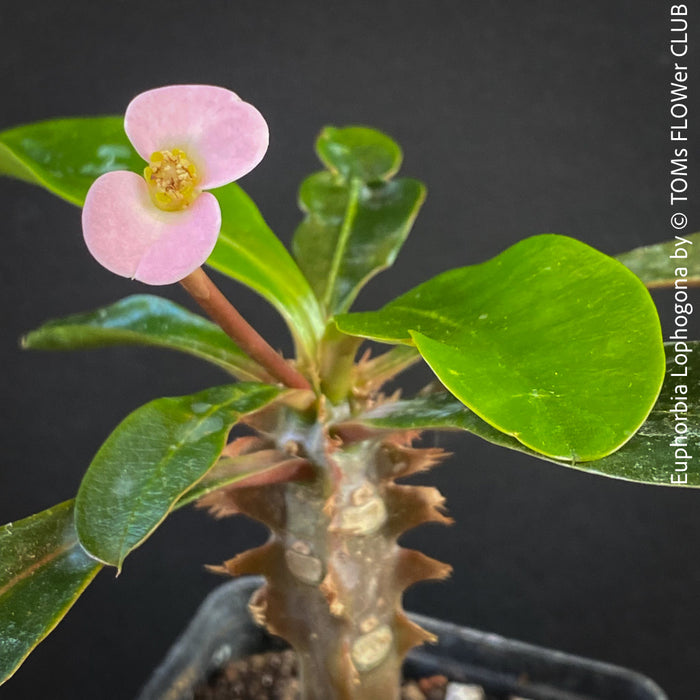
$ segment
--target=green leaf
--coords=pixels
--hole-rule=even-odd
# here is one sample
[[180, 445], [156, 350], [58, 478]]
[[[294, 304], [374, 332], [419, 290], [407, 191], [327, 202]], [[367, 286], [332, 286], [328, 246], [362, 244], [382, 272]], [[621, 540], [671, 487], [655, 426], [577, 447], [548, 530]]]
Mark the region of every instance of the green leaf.
[[[591, 473], [645, 484], [700, 487], [700, 462], [693, 458], [700, 452], [700, 342], [689, 342], [688, 379], [672, 376], [683, 371], [675, 362], [674, 344], [666, 344], [667, 360], [667, 374], [659, 398], [647, 419], [634, 436], [617, 451], [599, 460], [574, 463], [549, 458], [526, 447], [512, 437], [493, 428], [448, 393], [441, 392], [414, 399], [387, 403], [354, 419], [353, 423], [390, 431], [431, 429], [440, 430], [466, 430], [494, 444], [524, 453], [553, 463]], [[687, 432], [676, 432], [675, 426], [681, 422], [688, 426]], [[687, 410], [680, 410], [679, 401], [684, 401]], [[694, 459], [685, 459], [682, 449]], [[687, 387], [687, 399], [683, 389], [678, 386]]]
[[78, 206], [82, 206], [88, 189], [98, 176], [113, 170], [130, 170], [141, 174], [146, 164], [134, 150], [124, 133], [122, 116], [101, 117], [56, 119], [17, 127], [0, 133], [0, 174], [12, 176], [40, 186]]
[[316, 142], [317, 155], [331, 172], [339, 174], [345, 180], [357, 179], [369, 183], [388, 179], [394, 175], [400, 167], [402, 159], [401, 149], [390, 137], [374, 129], [359, 126], [340, 128], [326, 126], [321, 132]]
[[448, 271], [394, 300], [379, 311], [345, 315], [336, 318], [340, 331], [392, 343], [414, 344], [445, 386], [475, 413], [502, 432], [512, 435], [529, 448], [555, 458], [578, 462], [601, 458], [621, 446], [642, 425], [658, 396], [665, 368], [660, 326], [654, 303], [639, 279], [618, 262], [571, 238], [549, 234], [527, 238], [486, 263]]
[[317, 153], [330, 170], [313, 174], [301, 184], [299, 202], [305, 218], [295, 232], [293, 246], [295, 257], [329, 316], [347, 310], [361, 289], [372, 277], [392, 264], [409, 233], [419, 209], [425, 198], [425, 188], [419, 181], [405, 178], [393, 181], [389, 179], [399, 168], [401, 161], [401, 149], [387, 136], [370, 128], [352, 127], [341, 129], [326, 127], [317, 140]]
[[650, 288], [674, 286], [676, 280], [688, 280], [682, 283], [692, 286], [700, 286], [700, 256], [696, 249], [700, 244], [700, 232], [683, 236], [676, 236], [675, 240], [648, 246], [640, 247], [615, 257], [631, 270]]
[[[691, 349], [686, 366], [675, 363], [676, 352], [674, 343], [666, 343], [666, 377], [660, 396], [649, 417], [634, 437], [619, 450], [601, 460], [578, 466], [587, 471], [628, 480], [664, 485], [700, 487], [700, 463], [697, 457], [700, 452], [700, 342], [695, 341], [686, 343]], [[688, 427], [687, 433], [682, 433], [675, 428], [682, 423]], [[676, 452], [683, 448], [693, 459], [684, 459], [682, 452]], [[687, 464], [687, 470], [683, 472], [683, 463]], [[687, 377], [682, 376], [685, 370], [687, 366]]]
[[300, 203], [307, 216], [297, 229], [293, 241], [293, 249], [300, 266], [329, 315], [347, 310], [365, 284], [376, 274], [392, 265], [411, 228], [419, 209], [425, 198], [425, 188], [419, 181], [404, 178], [394, 181], [366, 185], [357, 180], [347, 183], [329, 172], [319, 172], [307, 178], [301, 186]]
[[101, 568], [101, 564], [86, 554], [78, 542], [73, 521], [73, 501], [68, 501], [35, 515], [0, 528], [0, 684], [10, 678], [31, 652], [57, 625]]
[[325, 327], [319, 305], [311, 288], [297, 265], [284, 246], [267, 225], [255, 204], [241, 188], [233, 183], [213, 191], [220, 204], [222, 212], [222, 229], [216, 246], [207, 263], [219, 271], [251, 287], [275, 306], [287, 322], [297, 343], [299, 351], [309, 359], [314, 356], [316, 344]]
[[100, 561], [120, 568], [126, 556], [149, 536], [170, 512], [181, 497], [203, 478], [218, 459], [230, 430], [242, 415], [258, 410], [279, 395], [280, 389], [270, 386], [251, 383], [211, 388], [191, 396], [157, 399], [135, 410], [115, 430], [98, 451], [83, 479], [76, 500], [76, 526], [81, 543], [90, 554]]
[[23, 340], [23, 348], [50, 350], [68, 350], [85, 349], [117, 345], [146, 345], [163, 347], [188, 353], [216, 364], [237, 377], [244, 379], [262, 379], [266, 377], [265, 371], [239, 349], [219, 327], [205, 319], [164, 298], [150, 295], [133, 295], [110, 306], [52, 321], [29, 333]]

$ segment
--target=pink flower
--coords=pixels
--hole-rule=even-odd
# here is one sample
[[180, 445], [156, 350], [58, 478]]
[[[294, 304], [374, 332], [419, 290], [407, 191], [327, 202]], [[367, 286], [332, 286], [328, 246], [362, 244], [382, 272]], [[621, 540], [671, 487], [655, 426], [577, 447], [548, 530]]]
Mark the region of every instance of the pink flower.
[[214, 248], [221, 226], [220, 206], [214, 195], [202, 191], [227, 184], [245, 175], [260, 162], [268, 147], [268, 126], [257, 109], [227, 89], [203, 85], [182, 85], [157, 88], [138, 95], [127, 107], [124, 124], [126, 134], [139, 155], [149, 162], [142, 176], [126, 171], [109, 172], [99, 177], [88, 191], [82, 216], [84, 238], [90, 252], [100, 264], [116, 274], [154, 285], [178, 282], [204, 263]]

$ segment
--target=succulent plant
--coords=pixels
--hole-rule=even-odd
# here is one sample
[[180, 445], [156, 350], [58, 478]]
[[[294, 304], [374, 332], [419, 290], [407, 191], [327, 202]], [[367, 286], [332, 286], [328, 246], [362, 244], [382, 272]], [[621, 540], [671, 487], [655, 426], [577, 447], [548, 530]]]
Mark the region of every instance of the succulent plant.
[[[139, 95], [127, 111], [127, 140], [122, 117], [62, 119], [19, 127], [0, 134], [0, 172], [41, 186], [84, 209], [84, 233], [91, 252], [108, 269], [155, 285], [180, 281], [212, 321], [153, 294], [134, 295], [103, 308], [49, 322], [25, 336], [24, 347], [58, 350], [125, 344], [151, 345], [182, 351], [215, 364], [236, 381], [191, 395], [153, 400], [125, 418], [95, 454], [75, 499], [0, 529], [0, 680], [6, 681], [63, 616], [102, 567], [117, 567], [176, 509], [192, 503], [218, 517], [243, 514], [264, 523], [271, 531], [267, 543], [212, 568], [231, 575], [264, 574], [266, 582], [249, 603], [254, 619], [289, 642], [298, 654], [304, 700], [398, 698], [401, 663], [409, 648], [432, 639], [402, 612], [402, 592], [417, 581], [448, 577], [451, 567], [398, 544], [402, 533], [425, 522], [451, 523], [437, 489], [405, 483], [402, 479], [440, 464], [444, 451], [419, 445], [422, 430], [466, 430], [505, 448], [522, 451], [567, 467], [651, 484], [700, 485], [700, 476], [682, 456], [698, 439], [689, 417], [697, 411], [697, 381], [686, 369], [697, 365], [697, 345], [681, 334], [664, 348], [658, 314], [645, 286], [674, 285], [677, 293], [700, 278], [700, 270], [673, 254], [696, 241], [690, 236], [614, 259], [574, 239], [550, 233], [525, 239], [491, 260], [453, 269], [421, 284], [376, 311], [350, 312], [359, 291], [373, 276], [392, 265], [425, 199], [425, 187], [415, 179], [397, 177], [402, 151], [389, 136], [367, 127], [324, 127], [315, 144], [323, 169], [304, 180], [298, 197], [303, 214], [289, 253], [265, 222], [255, 204], [233, 180], [255, 166], [267, 146], [267, 127], [257, 111], [226, 90], [204, 86], [175, 86]], [[258, 292], [282, 314], [295, 341], [296, 357], [286, 360], [267, 344], [198, 265], [206, 264]], [[427, 362], [437, 380], [410, 399], [386, 389], [400, 373], [420, 362]], [[674, 454], [676, 468], [669, 473], [668, 454]], [[234, 424], [246, 429], [229, 437]]]

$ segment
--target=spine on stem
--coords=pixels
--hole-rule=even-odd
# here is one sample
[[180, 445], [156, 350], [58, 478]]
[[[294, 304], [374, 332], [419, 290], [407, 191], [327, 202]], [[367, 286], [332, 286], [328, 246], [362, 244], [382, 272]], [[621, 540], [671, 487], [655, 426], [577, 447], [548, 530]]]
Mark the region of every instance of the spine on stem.
[[282, 449], [304, 457], [314, 465], [315, 478], [310, 481], [225, 491], [210, 495], [201, 503], [220, 513], [240, 512], [263, 522], [272, 531], [267, 543], [225, 562], [224, 569], [232, 575], [263, 574], [267, 582], [253, 597], [250, 608], [256, 620], [271, 632], [286, 639], [298, 653], [303, 700], [390, 700], [399, 697], [401, 666], [407, 650], [434, 637], [410, 621], [402, 610], [402, 591], [420, 580], [446, 578], [452, 568], [420, 553], [400, 547], [396, 539], [404, 532], [424, 522], [451, 523], [442, 510], [444, 500], [436, 489], [396, 484], [396, 479], [438, 464], [445, 454], [439, 449], [415, 449], [410, 446], [415, 433], [369, 435], [348, 443], [330, 435], [322, 422], [304, 426], [277, 412], [275, 419], [256, 426]]

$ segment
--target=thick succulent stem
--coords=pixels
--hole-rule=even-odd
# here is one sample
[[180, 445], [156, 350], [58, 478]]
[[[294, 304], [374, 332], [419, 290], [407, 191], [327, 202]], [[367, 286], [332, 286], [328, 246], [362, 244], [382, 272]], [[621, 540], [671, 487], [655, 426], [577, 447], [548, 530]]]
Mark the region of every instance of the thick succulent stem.
[[304, 700], [390, 700], [399, 698], [400, 669], [405, 653], [412, 647], [433, 637], [407, 619], [400, 604], [404, 589], [418, 580], [447, 577], [451, 568], [417, 552], [399, 547], [397, 536], [424, 521], [451, 522], [441, 511], [443, 499], [435, 489], [395, 484], [393, 479], [436, 464], [443, 454], [438, 450], [414, 450], [407, 445], [411, 437], [372, 435], [346, 445], [331, 437], [322, 422], [303, 424], [279, 413], [272, 434], [279, 446], [305, 457], [316, 467], [316, 478], [311, 481], [232, 491], [225, 495], [229, 506], [267, 524], [272, 534], [265, 546], [244, 553], [225, 563], [226, 569], [234, 575], [263, 573], [268, 581], [250, 603], [256, 619], [274, 633], [288, 640], [298, 653]]

